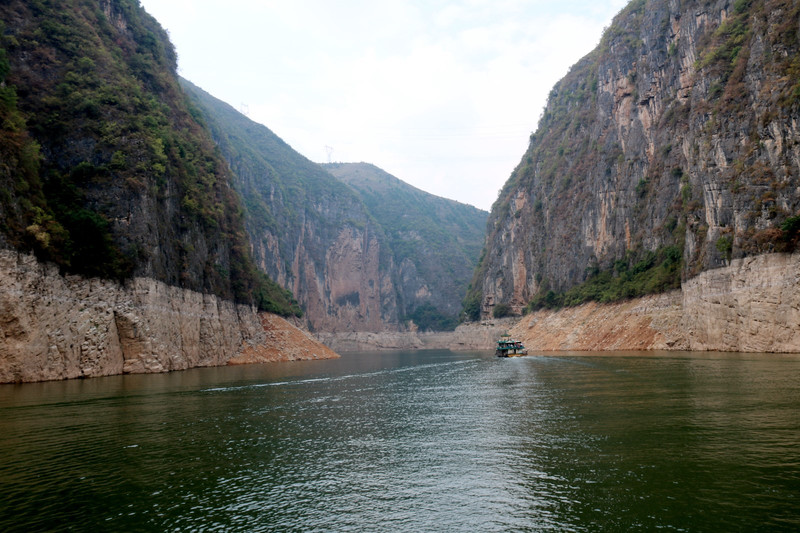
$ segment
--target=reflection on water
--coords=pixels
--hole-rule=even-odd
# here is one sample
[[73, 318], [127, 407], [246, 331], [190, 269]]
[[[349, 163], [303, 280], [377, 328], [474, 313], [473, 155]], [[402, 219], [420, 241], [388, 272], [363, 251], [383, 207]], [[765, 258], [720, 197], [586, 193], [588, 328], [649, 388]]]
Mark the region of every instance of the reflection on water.
[[705, 531], [798, 530], [800, 523], [800, 357], [750, 354], [632, 354], [498, 359], [478, 353], [433, 352], [353, 354], [331, 361], [201, 369], [171, 374], [120, 377], [0, 387], [0, 528], [5, 531], [111, 530], [204, 531], [515, 531], [674, 530]]

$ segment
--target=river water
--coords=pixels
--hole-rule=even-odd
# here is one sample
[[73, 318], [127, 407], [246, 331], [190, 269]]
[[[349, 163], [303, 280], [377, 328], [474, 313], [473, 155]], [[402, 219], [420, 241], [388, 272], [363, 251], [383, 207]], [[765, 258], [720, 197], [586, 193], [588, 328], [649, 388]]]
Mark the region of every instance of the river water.
[[75, 381], [0, 386], [0, 531], [403, 531], [800, 531], [800, 356], [698, 353], [536, 356], [501, 360], [486, 353], [423, 352], [345, 354], [340, 360], [200, 369], [170, 374], [123, 376]]

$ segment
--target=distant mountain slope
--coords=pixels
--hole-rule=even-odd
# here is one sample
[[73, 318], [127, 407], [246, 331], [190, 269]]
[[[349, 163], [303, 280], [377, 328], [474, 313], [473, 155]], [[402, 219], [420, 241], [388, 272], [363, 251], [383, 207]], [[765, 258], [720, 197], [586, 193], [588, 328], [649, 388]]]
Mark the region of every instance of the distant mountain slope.
[[729, 264], [733, 258], [795, 248], [800, 232], [800, 5], [796, 0], [688, 0], [634, 0], [615, 18], [596, 49], [578, 62], [550, 93], [549, 100], [528, 149], [492, 208], [486, 253], [475, 278], [468, 308], [475, 318], [503, 306], [503, 311], [591, 300], [605, 301], [677, 287], [681, 281], [705, 270]]
[[182, 84], [196, 106], [197, 113], [208, 126], [223, 155], [236, 176], [235, 186], [243, 198], [247, 229], [258, 264], [283, 286], [292, 290], [304, 308], [311, 328], [322, 331], [379, 331], [399, 328], [396, 293], [393, 277], [394, 266], [388, 241], [381, 228], [370, 216], [364, 204], [353, 191], [321, 168], [298, 153], [267, 128], [252, 121], [228, 105], [183, 79]]
[[235, 186], [243, 198], [247, 230], [259, 265], [284, 287], [291, 290], [302, 304], [312, 329], [325, 332], [402, 330], [404, 319], [413, 318], [424, 327], [450, 327], [454, 324], [482, 243], [486, 214], [475, 208], [429, 195], [412, 187], [370, 165], [318, 165], [303, 157], [267, 128], [250, 120], [230, 106], [185, 80], [181, 81], [236, 176]]
[[300, 311], [291, 304], [290, 297], [257, 271], [251, 257], [237, 196], [231, 188], [232, 175], [206, 130], [192, 116], [176, 76], [176, 55], [166, 33], [136, 0], [71, 0], [66, 2], [7, 0], [0, 5], [0, 245], [20, 250], [33, 250], [40, 259], [56, 262], [64, 271], [95, 277], [127, 279], [134, 275], [153, 278], [174, 285], [260, 306], [286, 314]]
[[417, 322], [424, 321], [427, 305], [436, 308], [441, 314], [454, 320], [460, 311], [463, 298], [483, 245], [487, 213], [472, 206], [435, 196], [413, 187], [373, 165], [365, 163], [334, 163], [321, 166], [355, 190], [364, 202], [372, 215], [381, 225], [389, 240], [398, 271], [396, 275], [402, 316], [417, 318]]

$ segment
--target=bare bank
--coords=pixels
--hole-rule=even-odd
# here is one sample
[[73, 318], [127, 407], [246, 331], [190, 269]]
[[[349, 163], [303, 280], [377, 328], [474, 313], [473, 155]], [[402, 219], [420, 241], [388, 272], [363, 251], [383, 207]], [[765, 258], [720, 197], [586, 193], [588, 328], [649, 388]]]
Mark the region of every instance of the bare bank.
[[498, 336], [506, 332], [522, 340], [531, 351], [683, 350], [761, 352], [800, 352], [800, 254], [769, 254], [732, 261], [729, 266], [705, 272], [685, 282], [680, 290], [611, 304], [590, 303], [560, 310], [541, 310], [518, 319], [508, 319], [461, 325], [455, 332], [427, 333], [410, 332], [317, 334], [318, 338], [338, 350], [414, 349], [492, 350]]
[[33, 256], [0, 249], [0, 382], [22, 382], [100, 376], [127, 373], [150, 373], [238, 363], [337, 357], [335, 353], [282, 318], [258, 312], [252, 306], [240, 305], [209, 295], [178, 288], [147, 278], [136, 278], [122, 285], [112, 281], [61, 275], [55, 266], [39, 263]]

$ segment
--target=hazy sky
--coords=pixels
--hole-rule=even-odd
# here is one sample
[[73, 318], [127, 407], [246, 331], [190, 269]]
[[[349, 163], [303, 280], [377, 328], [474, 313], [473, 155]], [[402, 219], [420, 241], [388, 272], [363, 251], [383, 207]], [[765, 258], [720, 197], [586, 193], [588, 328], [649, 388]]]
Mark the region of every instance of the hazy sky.
[[570, 66], [596, 46], [603, 30], [628, 0], [378, 0], [141, 0], [141, 4], [168, 30], [178, 52], [181, 75], [266, 126], [312, 161], [370, 162], [423, 190], [488, 210], [525, 151], [553, 84], [567, 73]]

